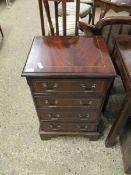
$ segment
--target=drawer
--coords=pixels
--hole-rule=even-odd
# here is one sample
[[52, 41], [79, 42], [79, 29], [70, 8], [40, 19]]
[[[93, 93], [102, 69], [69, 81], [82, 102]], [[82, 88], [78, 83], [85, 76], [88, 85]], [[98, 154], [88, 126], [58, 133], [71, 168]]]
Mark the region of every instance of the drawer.
[[76, 112], [65, 112], [67, 111], [61, 112], [47, 112], [39, 111], [38, 113], [40, 121], [73, 121], [71, 122], [77, 121], [81, 122], [85, 121], [90, 122], [97, 122], [99, 119], [99, 112], [95, 111], [94, 113], [94, 111], [78, 112], [74, 111]]
[[90, 123], [87, 124], [83, 123], [69, 123], [55, 122], [57, 123], [49, 122], [41, 122], [40, 125], [41, 130], [46, 131], [61, 131], [70, 132], [72, 131], [77, 132], [92, 131], [92, 132], [95, 131], [93, 132], [97, 131], [97, 123], [92, 123], [94, 124]]
[[96, 92], [97, 93], [104, 93], [106, 91], [109, 80], [105, 79], [85, 79], [81, 80], [73, 79], [68, 80], [70, 79], [66, 80], [46, 80], [30, 80], [30, 82], [33, 93], [47, 93], [64, 92], [77, 92], [92, 93]]
[[58, 99], [49, 98], [42, 96], [38, 97], [35, 97], [35, 102], [37, 107], [39, 108], [43, 108], [47, 107], [51, 108], [60, 107], [76, 107], [91, 108], [95, 108], [97, 109], [101, 107], [102, 102], [101, 98], [97, 98], [89, 97], [84, 99], [80, 99], [76, 98], [77, 99], [63, 98], [56, 98]]

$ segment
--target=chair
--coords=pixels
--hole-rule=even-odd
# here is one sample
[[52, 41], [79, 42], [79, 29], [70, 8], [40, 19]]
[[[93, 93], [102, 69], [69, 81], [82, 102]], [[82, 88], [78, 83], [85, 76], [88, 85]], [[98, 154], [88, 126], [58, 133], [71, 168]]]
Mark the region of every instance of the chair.
[[0, 25], [0, 30], [2, 37], [4, 37], [3, 32], [1, 27]]
[[[39, 4], [40, 17], [41, 21], [42, 35], [44, 36], [46, 32], [45, 31], [45, 18], [44, 14], [46, 14], [48, 24], [49, 32], [47, 32], [51, 35], [58, 35], [56, 36], [63, 35], [63, 36], [70, 35], [78, 35], [78, 29], [77, 24], [79, 20], [80, 8], [80, 0], [76, 0], [76, 8], [75, 15], [71, 15], [67, 16], [66, 11], [67, 13], [67, 3], [71, 2], [71, 0], [66, 0], [68, 1], [62, 0], [62, 16], [58, 16], [58, 7], [59, 1], [55, 0], [51, 2], [50, 0], [38, 0]], [[54, 12], [55, 16], [53, 19], [52, 15], [51, 17], [52, 13], [54, 7]]]
[[[91, 9], [92, 11], [92, 6], [89, 4], [84, 3], [80, 3], [80, 18], [83, 18], [87, 16], [88, 14], [89, 16], [89, 23], [90, 23], [92, 16]], [[67, 2], [67, 6], [66, 15], [69, 15], [67, 16], [71, 15], [75, 15], [76, 9], [76, 2]], [[62, 16], [62, 2], [60, 2], [58, 6], [58, 15], [61, 16]]]
[[111, 9], [116, 12], [118, 13], [119, 12], [125, 11], [129, 13], [130, 15], [131, 13], [131, 0], [122, 0], [124, 1], [118, 0], [94, 0], [93, 8], [92, 13], [93, 13], [92, 16], [92, 24], [94, 24], [95, 15], [96, 7], [99, 6], [101, 10], [100, 17], [101, 20], [110, 9]]
[[[87, 24], [83, 22], [79, 22], [78, 25], [80, 29], [84, 31], [85, 35], [89, 36], [96, 35], [102, 35], [105, 39], [107, 46], [113, 62], [118, 74], [119, 74], [119, 72], [116, 66], [115, 51], [115, 46], [114, 37], [121, 34], [127, 34], [131, 35], [131, 17], [129, 16], [114, 16], [112, 17], [107, 17], [103, 18], [96, 23], [96, 25], [93, 25]], [[112, 102], [111, 103], [115, 105], [117, 104], [114, 104], [114, 99], [116, 99], [116, 102], [119, 97], [119, 96], [116, 91], [116, 94], [113, 95], [111, 99]], [[107, 104], [106, 104], [108, 100], [109, 96], [109, 94], [108, 94], [106, 102], [104, 106], [103, 111], [104, 113]], [[117, 89], [117, 83], [114, 88], [112, 89]], [[117, 106], [116, 107], [117, 109]]]
[[93, 0], [80, 0], [80, 3], [85, 3], [86, 4], [93, 5]]
[[[79, 22], [79, 26], [86, 33], [86, 35], [102, 35], [104, 37], [107, 44], [111, 57], [118, 73], [125, 75], [125, 74], [123, 74], [123, 68], [122, 68], [118, 70], [118, 66], [117, 65], [119, 65], [119, 59], [116, 58], [115, 40], [113, 40], [119, 35], [124, 36], [120, 34], [127, 34], [127, 35], [131, 35], [131, 17], [130, 16], [105, 17], [105, 18], [103, 18], [97, 22], [96, 25], [89, 25], [82, 22]], [[118, 77], [117, 80], [114, 82], [114, 85], [112, 81], [113, 89], [115, 90], [112, 94], [111, 93], [108, 105], [109, 105], [109, 109], [107, 109], [108, 110], [108, 113], [110, 113], [110, 115], [112, 115], [111, 117], [116, 115], [117, 116], [115, 123], [113, 125], [109, 135], [108, 135], [108, 142], [106, 141], [106, 146], [108, 146], [109, 147], [109, 144], [111, 145], [113, 143], [114, 144], [113, 135], [114, 134], [114, 138], [116, 138], [115, 135], [118, 132], [120, 132], [120, 119], [121, 119], [122, 122], [124, 121], [124, 119], [122, 120], [121, 118], [120, 119], [118, 119], [121, 116], [120, 113], [116, 115], [116, 111], [118, 113], [118, 109], [120, 108], [120, 105], [122, 101], [124, 99], [122, 98], [122, 91], [120, 89], [123, 89], [121, 84], [118, 82]], [[105, 111], [105, 108], [107, 104], [107, 101], [108, 101], [109, 95], [108, 93], [107, 99], [103, 109], [103, 112]], [[124, 110], [122, 109], [122, 114], [124, 114]], [[118, 122], [117, 127], [116, 127], [116, 122]], [[128, 98], [130, 98], [129, 94], [128, 94]], [[113, 130], [115, 130], [116, 133], [114, 134], [114, 131]], [[117, 132], [116, 132], [116, 128], [117, 128]], [[109, 139], [111, 143], [109, 143]], [[126, 49], [123, 51], [124, 52]], [[112, 88], [110, 87], [110, 89]], [[119, 79], [120, 79], [120, 76]], [[101, 46], [102, 47], [102, 45]], [[125, 102], [125, 100], [124, 101]], [[125, 118], [125, 116], [124, 117]]]
[[78, 24], [80, 29], [84, 31], [84, 32], [87, 36], [92, 35], [102, 35], [105, 39], [107, 45], [111, 56], [113, 56], [114, 50], [114, 42], [113, 38], [119, 34], [131, 34], [131, 17], [129, 16], [114, 16], [112, 17], [107, 17], [103, 18], [96, 23], [96, 25], [93, 25], [87, 24], [83, 22], [79, 22]]

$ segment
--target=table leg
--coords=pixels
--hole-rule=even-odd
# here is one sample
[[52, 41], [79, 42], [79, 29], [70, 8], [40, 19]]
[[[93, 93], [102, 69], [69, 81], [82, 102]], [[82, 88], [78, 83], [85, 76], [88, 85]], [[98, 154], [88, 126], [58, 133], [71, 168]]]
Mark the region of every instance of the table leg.
[[113, 124], [113, 126], [112, 126], [110, 131], [107, 137], [106, 141], [105, 145], [106, 143], [106, 147], [112, 147], [114, 144], [117, 137], [118, 136], [121, 134], [122, 130], [124, 127], [127, 121], [129, 113], [131, 106], [131, 94], [127, 94], [124, 100], [118, 116]]
[[4, 37], [3, 32], [1, 27], [0, 25], [0, 30], [2, 37]]
[[96, 6], [97, 5], [93, 4], [92, 9], [92, 25], [94, 25], [95, 15]]
[[114, 77], [111, 81], [111, 83], [109, 88], [107, 92], [107, 93], [103, 107], [102, 112], [104, 113], [106, 109], [106, 105], [107, 106], [110, 94], [113, 87], [114, 81]]

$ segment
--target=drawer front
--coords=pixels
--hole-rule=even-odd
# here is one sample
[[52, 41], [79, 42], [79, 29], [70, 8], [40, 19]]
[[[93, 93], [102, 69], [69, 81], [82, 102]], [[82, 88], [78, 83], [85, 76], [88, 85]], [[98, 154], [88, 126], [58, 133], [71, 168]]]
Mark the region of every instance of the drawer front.
[[67, 98], [69, 99], [63, 98], [53, 99], [45, 97], [41, 96], [43, 97], [36, 97], [35, 100], [36, 106], [39, 108], [43, 108], [47, 107], [51, 108], [56, 107], [76, 107], [91, 108], [95, 108], [97, 109], [101, 107], [102, 100], [100, 99], [102, 98], [95, 98], [89, 97], [85, 99], [71, 99]]
[[54, 131], [59, 131], [72, 132], [70, 131], [79, 132], [92, 131], [96, 132], [94, 131], [97, 131], [97, 125], [96, 123], [92, 124], [78, 123], [67, 123], [55, 122], [57, 123], [49, 122], [41, 122], [40, 127], [43, 131], [51, 131], [49, 132]]
[[99, 112], [90, 111], [82, 112], [46, 112], [40, 111], [38, 112], [39, 118], [42, 121], [69, 121], [73, 122], [76, 121], [81, 122], [85, 121], [90, 122], [97, 122], [99, 119]]
[[96, 92], [97, 93], [103, 93], [105, 92], [107, 88], [106, 88], [108, 84], [108, 80], [104, 79], [92, 79], [80, 80], [76, 80], [72, 79], [74, 80], [46, 80], [48, 81], [40, 80], [31, 80], [31, 85], [33, 93], [47, 93], [64, 92], [77, 92], [92, 93]]

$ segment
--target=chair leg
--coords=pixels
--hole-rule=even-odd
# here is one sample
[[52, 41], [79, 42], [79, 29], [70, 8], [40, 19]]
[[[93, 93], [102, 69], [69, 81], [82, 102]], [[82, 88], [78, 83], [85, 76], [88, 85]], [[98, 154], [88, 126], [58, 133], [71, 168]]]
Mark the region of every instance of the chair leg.
[[92, 25], [94, 25], [95, 15], [96, 10], [96, 6], [97, 5], [93, 4], [92, 9]]
[[10, 7], [10, 0], [6, 0], [7, 7]]
[[3, 32], [1, 27], [0, 25], [0, 30], [2, 37], [4, 37]]
[[92, 19], [92, 15], [93, 14], [89, 13], [89, 19], [88, 21], [89, 25]]

